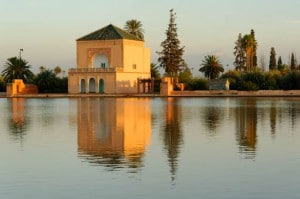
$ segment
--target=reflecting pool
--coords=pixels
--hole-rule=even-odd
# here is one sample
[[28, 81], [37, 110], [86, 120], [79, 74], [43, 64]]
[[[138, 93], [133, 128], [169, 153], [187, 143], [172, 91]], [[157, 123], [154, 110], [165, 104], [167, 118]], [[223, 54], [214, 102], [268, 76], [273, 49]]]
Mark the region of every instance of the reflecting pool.
[[300, 170], [300, 98], [113, 98], [81, 97], [83, 98], [32, 99], [16, 98], [0, 99], [0, 179], [0, 198], [10, 199], [29, 198], [128, 198], [132, 199], [143, 198], [226, 198], [230, 199], [251, 198], [270, 198], [274, 199], [291, 198], [299, 198]]

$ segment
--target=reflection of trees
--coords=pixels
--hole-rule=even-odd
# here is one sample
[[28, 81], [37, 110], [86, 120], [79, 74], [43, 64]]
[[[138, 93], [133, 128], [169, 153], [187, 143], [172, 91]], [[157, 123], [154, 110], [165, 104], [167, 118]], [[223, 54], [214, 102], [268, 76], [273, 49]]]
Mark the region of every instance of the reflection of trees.
[[10, 98], [12, 99], [8, 99], [11, 103], [12, 115], [9, 122], [10, 136], [11, 134], [12, 139], [16, 140], [20, 140], [22, 142], [24, 138], [24, 135], [26, 135], [27, 128], [29, 120], [25, 113], [25, 107], [24, 102], [25, 104], [25, 99], [23, 98]]
[[181, 114], [182, 114], [180, 105], [178, 103], [178, 99], [176, 98], [167, 98], [166, 112], [163, 136], [166, 152], [167, 152], [170, 169], [170, 171], [172, 175], [172, 182], [175, 178], [177, 167], [177, 163], [180, 150], [181, 146], [183, 142], [183, 138], [181, 126]]
[[205, 125], [210, 134], [211, 135], [216, 133], [216, 130], [220, 122], [220, 119], [221, 109], [217, 107], [208, 106], [204, 108], [204, 113], [203, 111], [204, 116], [202, 117], [204, 121], [204, 125]]
[[78, 154], [90, 163], [103, 166], [108, 168], [108, 170], [113, 170], [127, 167], [132, 169], [131, 172], [137, 172], [137, 169], [142, 167], [143, 158], [146, 146], [149, 144], [151, 129], [150, 99], [122, 98], [82, 98], [78, 100]]
[[276, 126], [277, 112], [276, 107], [274, 103], [274, 101], [272, 101], [270, 111], [270, 125], [272, 134], [275, 134], [276, 132]]
[[240, 153], [244, 154], [245, 158], [249, 158], [251, 159], [255, 157], [257, 139], [256, 141], [257, 116], [257, 113], [256, 100], [250, 98], [248, 99], [238, 101], [242, 104], [236, 108], [236, 138], [239, 145]]
[[293, 129], [296, 123], [297, 113], [297, 106], [295, 102], [293, 101], [294, 102], [290, 102], [289, 105], [288, 110], [289, 118], [291, 118], [292, 126]]

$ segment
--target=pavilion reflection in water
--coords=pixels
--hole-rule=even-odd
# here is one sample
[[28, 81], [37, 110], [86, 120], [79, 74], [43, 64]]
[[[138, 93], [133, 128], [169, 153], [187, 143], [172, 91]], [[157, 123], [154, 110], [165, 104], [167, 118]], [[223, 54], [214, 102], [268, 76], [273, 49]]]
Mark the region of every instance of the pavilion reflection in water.
[[133, 168], [139, 168], [143, 166], [142, 159], [144, 155], [146, 148], [150, 143], [151, 133], [151, 106], [150, 99], [124, 98], [80, 98], [78, 101], [78, 152], [80, 157], [84, 157], [84, 159], [93, 164], [106, 166], [110, 169], [114, 169], [126, 167]]

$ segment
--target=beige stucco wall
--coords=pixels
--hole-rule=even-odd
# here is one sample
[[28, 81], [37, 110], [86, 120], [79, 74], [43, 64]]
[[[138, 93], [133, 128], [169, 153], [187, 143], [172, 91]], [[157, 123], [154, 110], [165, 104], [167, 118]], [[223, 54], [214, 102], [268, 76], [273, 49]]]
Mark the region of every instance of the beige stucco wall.
[[[124, 45], [123, 50], [124, 48], [124, 62], [123, 66], [124, 68], [124, 72], [149, 72], [150, 70], [150, 51], [149, 49], [144, 47], [144, 43], [139, 41], [136, 41], [124, 40], [123, 45]], [[136, 67], [135, 69], [133, 66], [134, 64]]]
[[92, 61], [94, 56], [99, 53], [101, 54], [105, 54], [107, 57], [109, 61], [110, 67], [119, 67], [123, 65], [122, 50], [122, 40], [102, 40], [100, 41], [77, 41], [77, 67], [80, 68], [92, 68]]
[[[136, 41], [124, 39], [117, 40], [84, 41], [77, 41], [77, 69], [81, 69], [83, 71], [70, 70], [69, 72], [68, 89], [69, 93], [81, 93], [81, 79], [84, 79], [86, 84], [85, 91], [86, 93], [90, 92], [88, 83], [89, 84], [89, 79], [94, 78], [96, 83], [96, 93], [99, 93], [99, 80], [104, 79], [104, 93], [137, 93], [137, 78], [151, 78], [150, 59], [150, 50], [144, 47], [144, 41]], [[107, 57], [109, 64], [109, 68], [114, 68], [116, 69], [104, 71], [107, 69], [102, 71], [98, 69], [92, 69], [95, 56], [101, 54]]]
[[140, 78], [150, 78], [152, 74], [148, 73], [117, 73], [116, 80], [116, 85], [117, 89], [116, 92], [119, 93], [137, 93], [137, 79]]
[[104, 79], [104, 93], [116, 93], [116, 74], [113, 72], [104, 72], [100, 73], [94, 72], [96, 73], [91, 72], [87, 73], [79, 73], [73, 72], [75, 73], [69, 73], [68, 84], [69, 84], [68, 88], [68, 92], [71, 93], [80, 93], [81, 91], [81, 79], [85, 80], [85, 93], [89, 93], [90, 92], [89, 87], [89, 83], [91, 78], [94, 78], [95, 80], [96, 93], [99, 93], [99, 83], [100, 79]]

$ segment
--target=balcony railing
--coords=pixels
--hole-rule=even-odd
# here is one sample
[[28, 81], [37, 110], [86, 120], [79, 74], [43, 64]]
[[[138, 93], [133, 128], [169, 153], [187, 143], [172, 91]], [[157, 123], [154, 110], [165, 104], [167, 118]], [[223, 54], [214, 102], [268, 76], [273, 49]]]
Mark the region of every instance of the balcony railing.
[[70, 67], [69, 72], [122, 72], [123, 70], [123, 68], [119, 67], [115, 67], [117, 68], [71, 68]]

